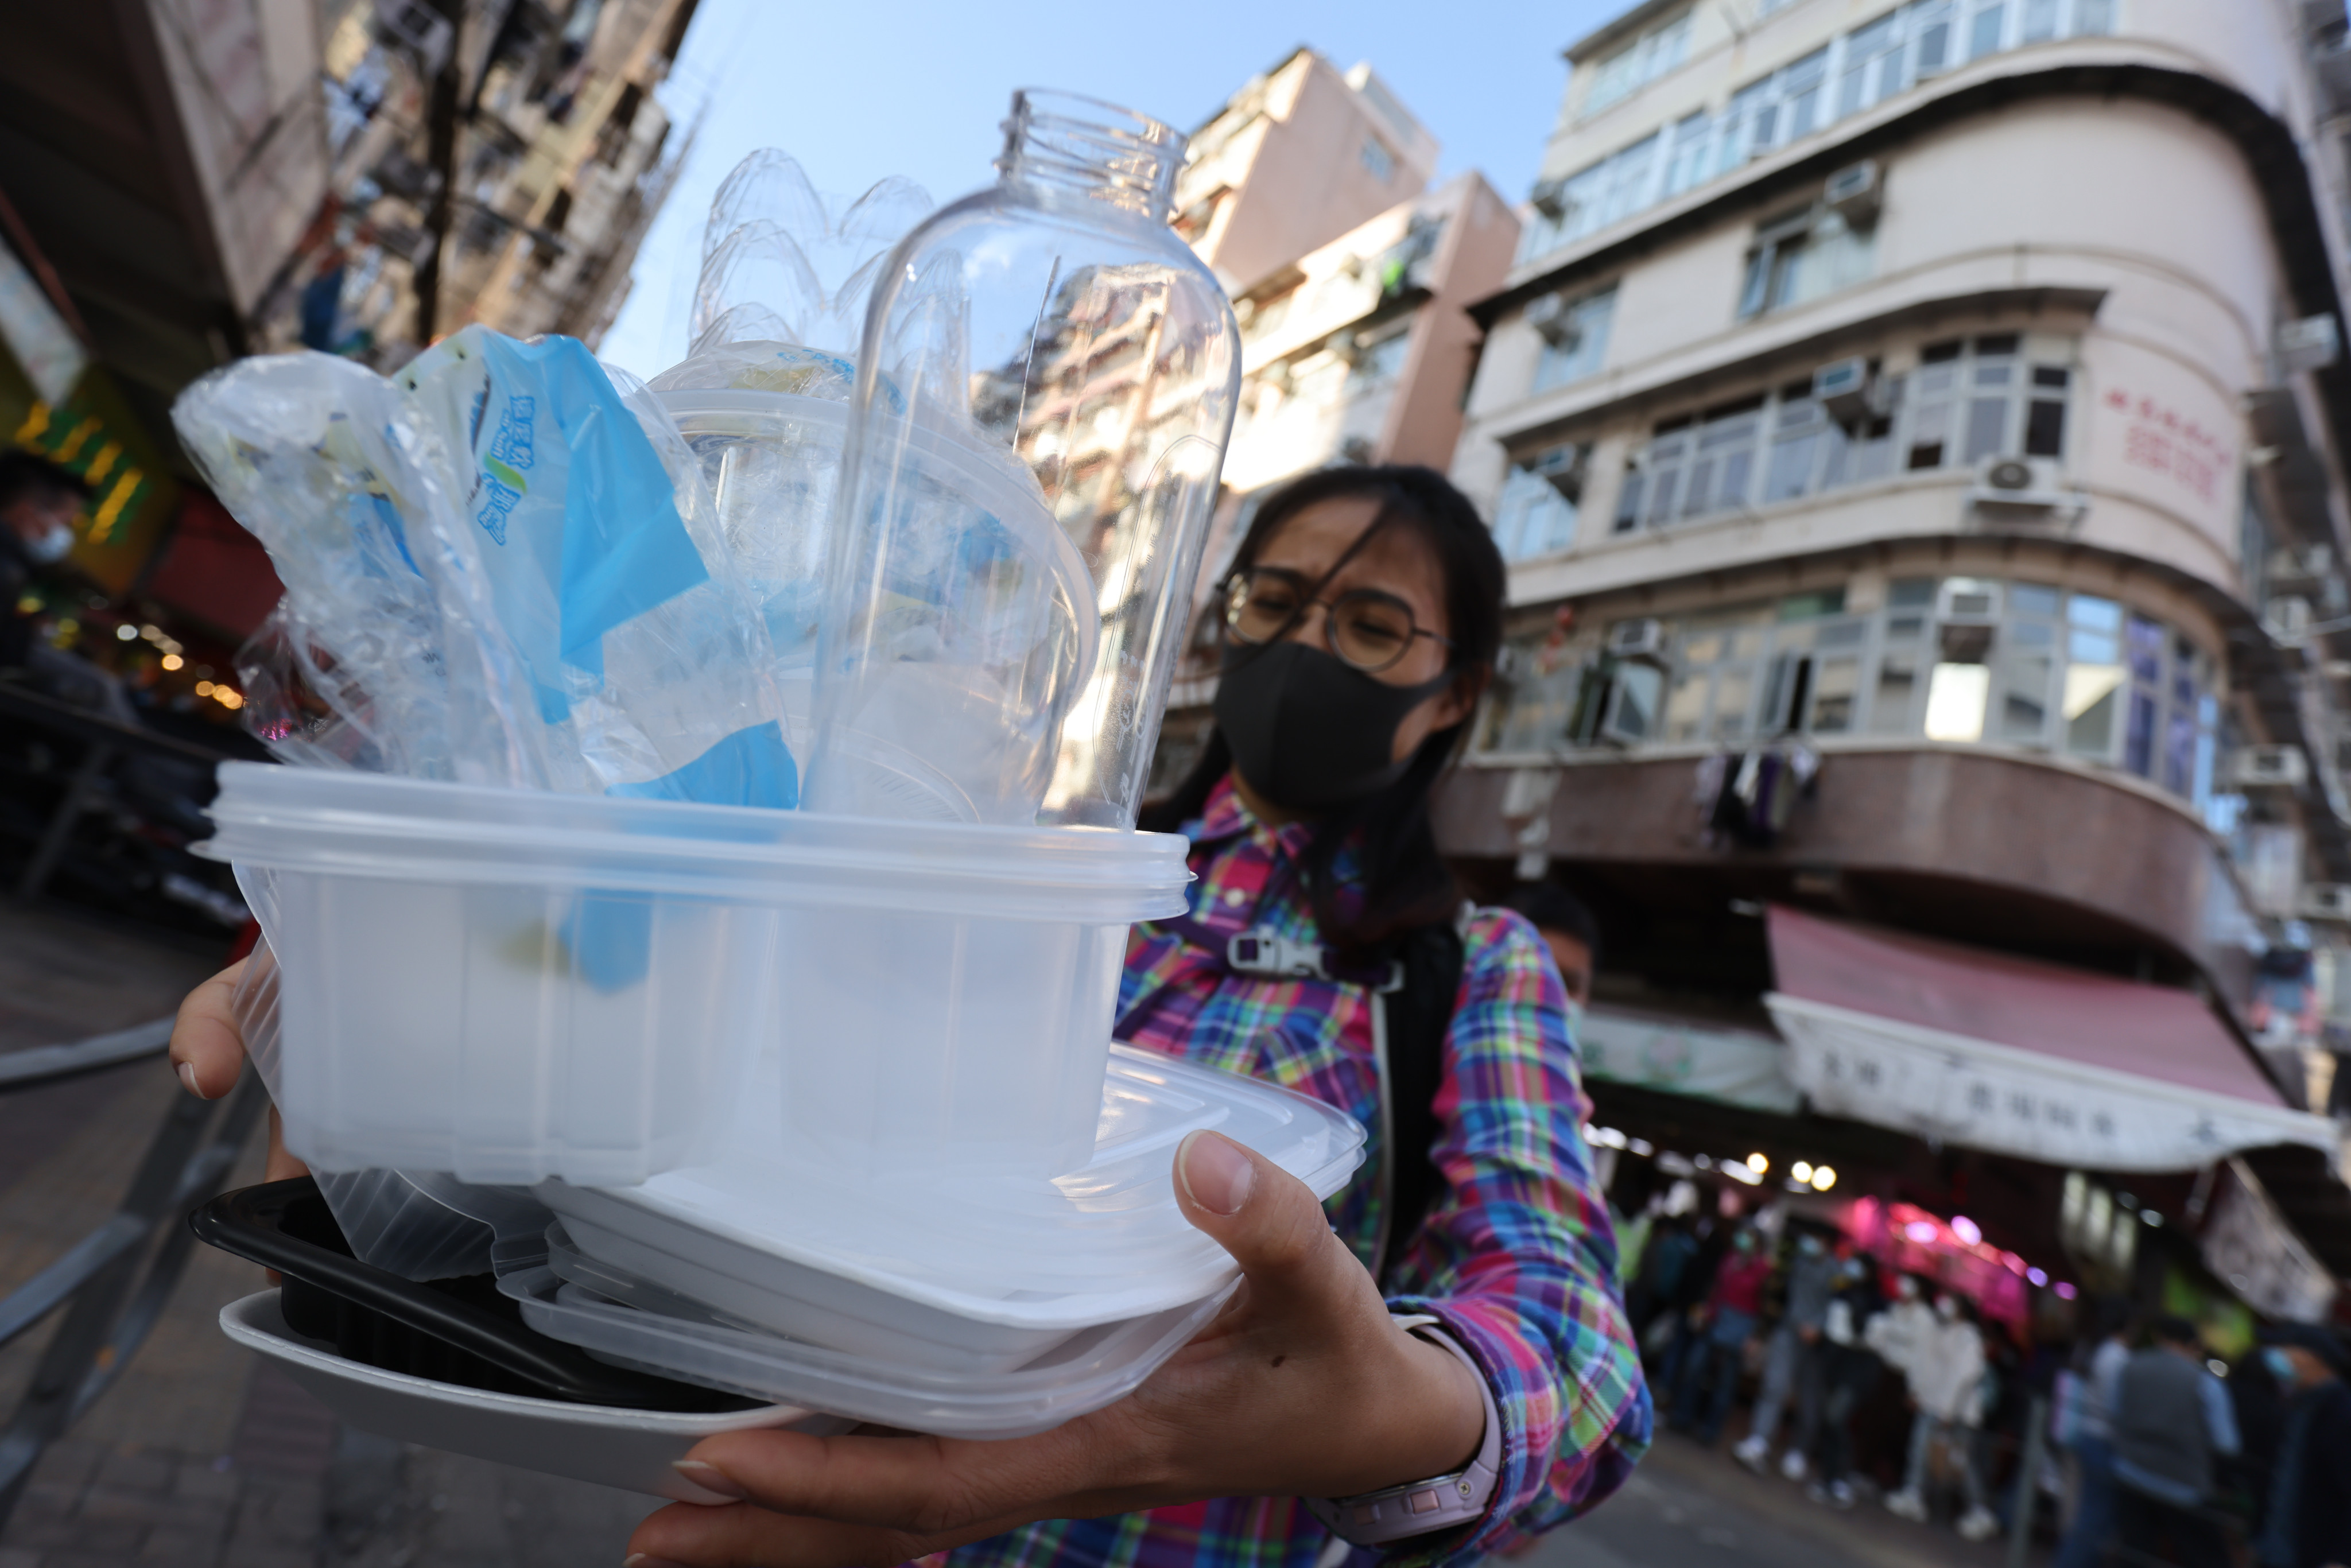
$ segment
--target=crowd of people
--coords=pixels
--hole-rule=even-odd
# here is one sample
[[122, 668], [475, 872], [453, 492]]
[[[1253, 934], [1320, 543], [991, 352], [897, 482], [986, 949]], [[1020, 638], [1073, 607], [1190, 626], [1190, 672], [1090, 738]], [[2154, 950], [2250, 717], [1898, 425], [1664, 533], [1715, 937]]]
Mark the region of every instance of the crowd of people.
[[[2263, 1331], [2260, 1352], [2220, 1360], [2194, 1323], [2178, 1317], [2139, 1318], [2120, 1300], [2085, 1303], [2092, 1330], [2076, 1344], [2032, 1340], [1931, 1279], [1890, 1269], [1833, 1228], [1786, 1216], [1667, 1214], [1658, 1204], [1627, 1226], [1626, 1296], [1665, 1427], [1710, 1447], [1722, 1440], [1748, 1382], [1755, 1385], [1750, 1417], [1729, 1453], [1747, 1469], [1803, 1483], [1814, 1502], [1843, 1511], [1873, 1492], [1896, 1516], [1925, 1523], [1950, 1493], [1959, 1535], [1980, 1541], [2006, 1531], [2046, 1495], [2061, 1540], [2055, 1568], [2174, 1563], [2199, 1568], [2250, 1560], [2260, 1568], [2346, 1568], [2351, 1550], [2351, 1350], [2326, 1329], [2292, 1323]], [[2046, 1412], [2038, 1464], [2026, 1458], [2036, 1412]]]

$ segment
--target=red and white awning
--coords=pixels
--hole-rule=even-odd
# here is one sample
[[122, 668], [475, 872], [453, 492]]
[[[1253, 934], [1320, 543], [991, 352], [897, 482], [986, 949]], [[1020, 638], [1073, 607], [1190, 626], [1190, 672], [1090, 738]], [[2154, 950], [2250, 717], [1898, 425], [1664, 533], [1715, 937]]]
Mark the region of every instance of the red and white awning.
[[1778, 989], [1764, 998], [1789, 1048], [1788, 1072], [1815, 1109], [1956, 1145], [2059, 1165], [2118, 1172], [2197, 1169], [2243, 1149], [2292, 1143], [2335, 1152], [2337, 1133], [2328, 1119], [2291, 1109], [2209, 1007], [2192, 994], [1905, 935], [1830, 922], [1775, 905], [1768, 918]]

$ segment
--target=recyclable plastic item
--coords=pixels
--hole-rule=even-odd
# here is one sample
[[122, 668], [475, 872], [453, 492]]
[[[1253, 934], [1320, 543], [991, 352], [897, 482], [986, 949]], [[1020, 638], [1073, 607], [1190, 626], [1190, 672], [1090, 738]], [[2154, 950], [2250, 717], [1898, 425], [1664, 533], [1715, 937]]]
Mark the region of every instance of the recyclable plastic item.
[[848, 1356], [755, 1332], [634, 1309], [565, 1281], [544, 1267], [501, 1279], [499, 1289], [517, 1301], [525, 1322], [615, 1364], [685, 1377], [757, 1397], [785, 1397], [861, 1421], [943, 1436], [998, 1439], [1040, 1432], [1113, 1403], [1131, 1392], [1203, 1328], [1228, 1301], [1237, 1283], [1196, 1302], [1127, 1322], [1102, 1324], [1066, 1338], [1049, 1352], [1016, 1369], [987, 1372], [935, 1370]]
[[314, 1183], [305, 1176], [245, 1188], [214, 1197], [192, 1213], [189, 1225], [199, 1240], [281, 1272], [286, 1280], [280, 1303], [287, 1323], [307, 1337], [333, 1344], [340, 1356], [390, 1371], [496, 1392], [625, 1408], [701, 1412], [738, 1406], [734, 1399], [714, 1399], [706, 1387], [606, 1364], [524, 1326], [485, 1275], [422, 1284], [400, 1279], [353, 1259]]
[[1363, 1158], [1364, 1129], [1345, 1113], [1287, 1089], [1118, 1046], [1098, 1087], [1099, 1136], [1092, 1160], [1052, 1179], [1006, 1174], [943, 1184], [914, 1169], [855, 1176], [761, 1135], [756, 1117], [738, 1117], [711, 1164], [664, 1174], [633, 1188], [589, 1189], [552, 1181], [537, 1189], [578, 1253], [611, 1273], [594, 1280], [549, 1251], [557, 1273], [615, 1299], [614, 1276], [652, 1282], [729, 1322], [894, 1365], [976, 1374], [1023, 1364], [1088, 1328], [1164, 1313], [1214, 1296], [1237, 1278], [1231, 1257], [1182, 1217], [1171, 1183], [1173, 1152], [1189, 1132], [1212, 1128], [1254, 1149], [1325, 1197], [1341, 1187]]
[[[205, 854], [232, 862], [279, 963], [283, 1045], [273, 1087], [291, 1148], [319, 1170], [445, 1171], [468, 1183], [627, 1185], [690, 1162], [731, 1113], [750, 1105], [770, 1144], [802, 1141], [846, 1172], [1048, 1173], [1083, 1165], [1092, 1150], [1126, 927], [1185, 909], [1186, 842], [1176, 836], [870, 821], [659, 801], [479, 789], [355, 773], [234, 763], [223, 766]], [[763, 1051], [778, 1076], [747, 1100], [744, 1083]]]
[[[1069, 94], [1016, 94], [996, 186], [937, 211], [897, 246], [876, 279], [861, 343], [822, 632], [808, 787], [814, 810], [852, 814], [894, 815], [892, 802], [864, 792], [844, 737], [873, 737], [919, 752], [956, 779], [987, 822], [1131, 828], [1135, 818], [1235, 409], [1240, 361], [1238, 331], [1223, 289], [1167, 225], [1185, 139], [1164, 123]], [[997, 465], [1005, 480], [979, 494], [946, 478], [946, 466], [970, 455]], [[1054, 540], [1076, 555], [1086, 576], [1072, 593]]]
[[713, 1413], [681, 1413], [600, 1406], [491, 1392], [367, 1366], [291, 1331], [281, 1315], [278, 1290], [249, 1295], [221, 1309], [219, 1325], [231, 1342], [272, 1359], [349, 1426], [426, 1447], [667, 1499], [708, 1505], [729, 1500], [689, 1481], [673, 1466], [704, 1438], [718, 1432], [783, 1427], [823, 1433], [841, 1430], [843, 1421], [793, 1406], [770, 1405]]

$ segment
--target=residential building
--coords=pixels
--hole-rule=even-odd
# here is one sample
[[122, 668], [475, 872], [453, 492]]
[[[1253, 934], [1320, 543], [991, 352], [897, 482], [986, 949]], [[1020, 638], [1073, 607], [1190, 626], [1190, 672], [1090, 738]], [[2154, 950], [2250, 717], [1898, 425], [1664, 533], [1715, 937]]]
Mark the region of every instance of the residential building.
[[1365, 65], [1342, 75], [1319, 56], [1303, 49], [1242, 91], [1197, 137], [1177, 195], [1198, 191], [1213, 214], [1193, 244], [1224, 275], [1246, 265], [1233, 293], [1243, 338], [1243, 380], [1236, 423], [1222, 467], [1222, 491], [1196, 583], [1196, 637], [1177, 674], [1154, 777], [1163, 786], [1187, 768], [1208, 726], [1218, 645], [1210, 604], [1261, 495], [1311, 469], [1341, 462], [1449, 463], [1461, 427], [1463, 401], [1482, 333], [1467, 308], [1505, 283], [1520, 235], [1520, 218], [1479, 174], [1466, 172], [1431, 191], [1425, 186], [1439, 149]]
[[[2063, 1167], [2070, 1157], [2044, 1138], [2088, 1068], [2135, 1082], [2147, 1124], [2210, 1108], [2213, 1092], [2261, 1107], [2262, 1130], [2133, 1166], [2085, 1135], [2069, 1156], [2090, 1170], [2189, 1171], [2235, 1152], [2335, 1276], [2351, 1273], [2351, 1206], [2304, 1101], [2316, 964], [2351, 901], [2342, 709], [2351, 668], [2342, 463], [2351, 445], [2351, 371], [2337, 349], [2346, 214], [2331, 80], [2343, 9], [2255, 0], [2223, 6], [2134, 0], [1652, 0], [1582, 40], [1510, 282], [1472, 312], [1489, 329], [1453, 472], [1489, 511], [1512, 567], [1510, 659], [1439, 814], [1447, 848], [1494, 883], [1547, 871], [1599, 910], [1608, 946], [1594, 1037], [1763, 1041], [1814, 1109], [1919, 1134], [1936, 1154], [1879, 1149], [1903, 1180], [1956, 1182], [1946, 1146]], [[2127, 1003], [2170, 1019], [2140, 1040], [2104, 1040], [2084, 1017]], [[2008, 1173], [2045, 1200], [2038, 1239], [2058, 1249], [2056, 1179]], [[1839, 997], [1797, 984], [1850, 936]]]

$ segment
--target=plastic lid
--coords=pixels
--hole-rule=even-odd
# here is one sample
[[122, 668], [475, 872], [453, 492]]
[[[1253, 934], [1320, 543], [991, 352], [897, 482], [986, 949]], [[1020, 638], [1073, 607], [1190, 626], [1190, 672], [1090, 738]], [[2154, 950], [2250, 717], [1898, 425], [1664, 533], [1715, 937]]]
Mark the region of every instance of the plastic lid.
[[815, 813], [500, 789], [350, 772], [231, 762], [219, 768], [220, 792], [211, 809], [216, 833], [197, 850], [210, 858], [281, 870], [411, 881], [571, 886], [690, 894], [770, 904], [882, 908], [1117, 924], [1184, 913], [1187, 844], [1179, 835], [822, 816]]
[[712, 1322], [664, 1316], [616, 1303], [541, 1269], [505, 1277], [498, 1288], [519, 1303], [526, 1324], [616, 1364], [911, 1430], [979, 1438], [1007, 1438], [1043, 1431], [1114, 1402], [1136, 1387], [1216, 1314], [1235, 1287], [1231, 1283], [1202, 1299], [1140, 1318], [1094, 1327], [1066, 1339], [1029, 1365], [1008, 1372], [976, 1375], [892, 1365]]
[[[803, 1270], [971, 1322], [1037, 1330], [1080, 1328], [1165, 1310], [1209, 1295], [1235, 1277], [1230, 1255], [1184, 1218], [1172, 1190], [1172, 1152], [1190, 1131], [1211, 1127], [1264, 1155], [1326, 1198], [1361, 1165], [1366, 1133], [1345, 1113], [1286, 1089], [1123, 1046], [1113, 1047], [1094, 1158], [1061, 1177], [976, 1176], [945, 1187], [925, 1176], [866, 1181], [778, 1153], [759, 1122], [746, 1116], [711, 1164], [664, 1173], [633, 1188], [587, 1189], [551, 1180], [536, 1190], [591, 1254], [606, 1234], [624, 1239], [632, 1255], [622, 1262], [644, 1276], [655, 1258], [675, 1266], [667, 1281], [691, 1294], [687, 1276], [716, 1276], [753, 1291], [789, 1288]], [[829, 1310], [840, 1311], [843, 1299], [829, 1289]]]

